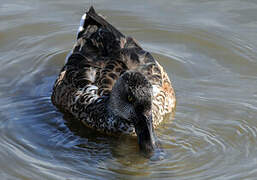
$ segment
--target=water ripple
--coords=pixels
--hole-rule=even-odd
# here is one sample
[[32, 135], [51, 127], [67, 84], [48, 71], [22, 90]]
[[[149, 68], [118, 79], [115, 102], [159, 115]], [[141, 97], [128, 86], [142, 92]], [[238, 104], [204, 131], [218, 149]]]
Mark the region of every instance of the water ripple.
[[146, 159], [140, 155], [136, 137], [111, 137], [83, 127], [69, 115], [59, 112], [52, 104], [50, 98], [53, 84], [74, 41], [76, 30], [82, 13], [81, 4], [90, 4], [90, 2], [50, 1], [14, 1], [2, 3], [0, 7], [0, 108], [0, 174], [3, 179], [157, 179], [254, 179], [256, 174], [257, 126], [256, 121], [257, 99], [257, 82], [256, 25], [254, 16], [256, 3], [251, 0], [247, 1], [232, 0], [216, 3], [212, 2], [186, 1], [167, 1], [131, 2], [126, 7], [133, 5], [132, 9], [124, 8], [124, 2], [95, 2], [96, 7], [101, 13], [106, 14], [113, 24], [127, 34], [136, 38], [164, 66], [172, 80], [177, 95], [177, 107], [175, 117], [169, 115], [159, 129], [155, 129], [165, 154], [165, 159], [157, 161]]

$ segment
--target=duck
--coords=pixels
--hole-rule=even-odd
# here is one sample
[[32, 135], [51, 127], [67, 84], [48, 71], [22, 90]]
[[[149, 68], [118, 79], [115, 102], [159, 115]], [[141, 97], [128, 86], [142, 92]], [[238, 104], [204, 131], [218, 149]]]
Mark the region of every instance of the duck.
[[149, 153], [153, 152], [157, 145], [155, 130], [163, 120], [165, 114], [174, 112], [176, 102], [175, 93], [170, 80], [165, 70], [151, 54], [142, 48], [134, 38], [124, 35], [107, 21], [102, 15], [96, 12], [92, 5], [87, 12], [82, 16], [78, 30], [76, 41], [72, 49], [66, 58], [66, 61], [57, 78], [54, 84], [51, 98], [52, 102], [60, 111], [71, 114], [74, 118], [86, 127], [108, 134], [136, 136], [140, 151]]

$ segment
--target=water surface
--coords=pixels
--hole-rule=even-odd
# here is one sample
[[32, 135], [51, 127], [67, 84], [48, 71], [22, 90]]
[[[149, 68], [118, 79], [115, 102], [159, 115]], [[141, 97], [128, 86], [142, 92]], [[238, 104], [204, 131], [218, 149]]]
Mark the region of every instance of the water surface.
[[[0, 3], [0, 173], [1, 179], [170, 179], [227, 179], [256, 179], [257, 173], [257, 65], [257, 2], [253, 0], [230, 0], [210, 1], [197, 0], [127, 1], [104, 1], [32, 0], [10, 0]], [[157, 130], [157, 135], [167, 155], [165, 159], [158, 161], [151, 161], [139, 155], [136, 139], [123, 137], [119, 138], [109, 137], [99, 133], [81, 128], [79, 124], [71, 123], [72, 118], [59, 112], [51, 103], [50, 98], [53, 84], [65, 60], [66, 55], [72, 47], [81, 16], [84, 10], [92, 5], [115, 26], [125, 34], [136, 38], [144, 48], [151, 52], [158, 61], [164, 66], [173, 82], [177, 97], [177, 105], [175, 118], [168, 116], [163, 124]]]

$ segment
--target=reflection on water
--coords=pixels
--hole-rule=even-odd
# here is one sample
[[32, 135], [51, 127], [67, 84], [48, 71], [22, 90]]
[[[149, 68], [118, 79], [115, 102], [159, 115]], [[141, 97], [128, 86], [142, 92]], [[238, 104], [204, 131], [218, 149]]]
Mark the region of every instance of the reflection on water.
[[[257, 26], [257, 4], [255, 0], [193, 1], [186, 0], [178, 1], [126, 1], [93, 2], [78, 1], [74, 3], [69, 1], [53, 1], [11, 0], [0, 5], [0, 164], [0, 179], [156, 179], [255, 179], [257, 160], [257, 123], [256, 119], [257, 105], [257, 38], [256, 30]], [[89, 7], [92, 2], [98, 11], [106, 16], [119, 29], [126, 34], [134, 37], [164, 65], [173, 82], [177, 96], [177, 106], [175, 118], [168, 116], [163, 124], [156, 131], [165, 153], [165, 158], [157, 161], [152, 161], [141, 156], [138, 150], [136, 138], [124, 136], [120, 137], [107, 136], [89, 129], [81, 128], [80, 123], [75, 123], [69, 115], [63, 115], [52, 104], [50, 98], [53, 84], [60, 69], [63, 65], [66, 56], [74, 42], [77, 27], [84, 8]]]

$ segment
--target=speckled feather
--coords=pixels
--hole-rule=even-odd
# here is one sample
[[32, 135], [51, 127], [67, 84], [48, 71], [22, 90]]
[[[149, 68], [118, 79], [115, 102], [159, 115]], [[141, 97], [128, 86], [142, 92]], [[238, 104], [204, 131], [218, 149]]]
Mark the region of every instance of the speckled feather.
[[67, 56], [67, 60], [58, 77], [53, 88], [52, 99], [53, 104], [62, 110], [70, 113], [87, 126], [108, 133], [119, 133], [134, 134], [134, 128], [132, 123], [118, 117], [114, 117], [110, 116], [106, 109], [108, 98], [116, 81], [122, 74], [128, 70], [136, 70], [145, 75], [152, 85], [153, 91], [152, 111], [154, 128], [162, 121], [165, 114], [173, 111], [175, 107], [175, 95], [168, 76], [160, 64], [154, 59], [150, 53], [143, 50], [136, 40], [130, 37], [126, 37], [104, 19], [91, 7], [89, 11], [82, 17], [77, 37], [77, 41], [69, 55]]

